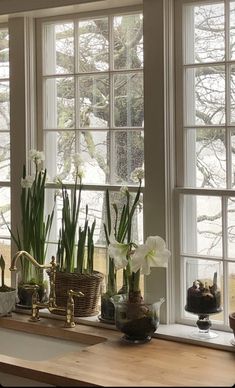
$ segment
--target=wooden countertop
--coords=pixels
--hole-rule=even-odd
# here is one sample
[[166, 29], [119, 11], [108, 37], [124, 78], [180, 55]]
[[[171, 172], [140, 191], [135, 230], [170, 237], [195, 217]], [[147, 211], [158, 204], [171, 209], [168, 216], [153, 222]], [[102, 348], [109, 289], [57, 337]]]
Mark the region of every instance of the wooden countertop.
[[43, 318], [37, 323], [28, 322], [28, 316], [13, 313], [11, 317], [0, 318], [0, 328], [14, 329], [51, 336], [53, 331], [53, 336], [77, 340], [89, 344], [86, 348], [77, 352], [67, 353], [62, 356], [45, 361], [29, 361], [3, 355], [0, 348], [0, 371], [58, 386], [168, 386], [174, 387], [179, 386], [193, 387], [197, 386], [234, 386], [235, 380], [235, 352], [212, 349], [195, 345], [180, 343], [154, 338], [149, 343], [138, 345], [127, 344], [121, 341], [122, 334], [117, 331], [78, 324], [74, 329], [63, 329], [63, 321]]

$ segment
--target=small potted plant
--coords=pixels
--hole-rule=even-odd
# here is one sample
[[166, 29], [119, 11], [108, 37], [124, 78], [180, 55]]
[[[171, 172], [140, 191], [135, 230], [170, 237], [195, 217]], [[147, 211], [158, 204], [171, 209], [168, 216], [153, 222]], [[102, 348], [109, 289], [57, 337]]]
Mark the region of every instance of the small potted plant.
[[[13, 240], [18, 250], [23, 250], [31, 254], [37, 260], [39, 264], [44, 264], [46, 259], [47, 247], [47, 243], [51, 228], [54, 215], [54, 207], [51, 213], [46, 216], [44, 213], [45, 201], [45, 190], [47, 174], [47, 169], [43, 170], [41, 166], [44, 159], [44, 153], [33, 149], [29, 151], [29, 159], [33, 162], [35, 173], [31, 175], [26, 175], [26, 165], [23, 166], [23, 173], [21, 181], [21, 213], [22, 219], [20, 228], [17, 226], [17, 232], [14, 234], [2, 216], [7, 226]], [[25, 287], [25, 284], [35, 284], [39, 285], [39, 296], [41, 301], [45, 297], [47, 290], [47, 280], [44, 280], [44, 274], [40, 269], [36, 268], [27, 260], [26, 261], [22, 255], [21, 262], [20, 280], [18, 284], [18, 292], [19, 302], [18, 307], [27, 308], [31, 308], [32, 290]]]
[[5, 284], [5, 262], [3, 257], [1, 254], [0, 259], [1, 277], [0, 298], [0, 316], [2, 316], [9, 315], [14, 308], [15, 307], [16, 299], [16, 292], [15, 288], [9, 287]]
[[[132, 232], [132, 221], [140, 201], [141, 188], [144, 172], [141, 168], [136, 168], [131, 175], [133, 181], [138, 183], [139, 185], [135, 196], [133, 196], [125, 186], [121, 187], [120, 192], [122, 199], [122, 207], [120, 208], [117, 203], [113, 203], [110, 206], [110, 197], [108, 189], [106, 191], [106, 203], [107, 221], [104, 225], [105, 237], [106, 235], [107, 248], [110, 244], [110, 240], [115, 240], [118, 244], [130, 243]], [[101, 314], [99, 318], [101, 321], [109, 323], [115, 323], [115, 308], [113, 302], [114, 298], [117, 302], [122, 299], [128, 289], [128, 282], [126, 268], [123, 269], [123, 283], [121, 289], [117, 291], [117, 272], [119, 268], [114, 262], [114, 258], [108, 255], [108, 270], [106, 290], [101, 296]], [[114, 216], [111, 215], [113, 209]]]
[[[65, 307], [67, 302], [67, 292], [71, 289], [76, 292], [81, 291], [84, 295], [83, 297], [74, 299], [74, 316], [91, 316], [98, 314], [98, 303], [100, 294], [100, 290], [104, 275], [98, 271], [95, 271], [93, 267], [94, 257], [94, 245], [93, 238], [96, 222], [94, 219], [90, 227], [88, 216], [88, 204], [86, 207], [84, 222], [83, 226], [79, 225], [80, 210], [82, 187], [82, 177], [83, 173], [80, 167], [80, 159], [78, 154], [74, 156], [75, 174], [75, 182], [72, 193], [72, 197], [70, 198], [67, 187], [59, 180], [62, 192], [62, 223], [60, 228], [57, 255], [58, 270], [56, 274], [55, 289], [57, 305]], [[63, 314], [58, 310], [52, 312], [59, 315]]]

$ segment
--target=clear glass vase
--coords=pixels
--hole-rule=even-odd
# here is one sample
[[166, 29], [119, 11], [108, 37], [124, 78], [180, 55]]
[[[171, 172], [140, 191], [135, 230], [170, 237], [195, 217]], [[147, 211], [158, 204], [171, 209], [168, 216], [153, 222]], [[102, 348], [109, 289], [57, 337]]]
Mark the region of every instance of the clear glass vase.
[[115, 302], [115, 323], [117, 328], [124, 334], [122, 338], [125, 342], [134, 343], [144, 343], [150, 341], [154, 333], [157, 329], [159, 325], [160, 317], [160, 307], [164, 300], [162, 298], [159, 302], [153, 303], [147, 303], [143, 300], [133, 302], [128, 299], [119, 302]]

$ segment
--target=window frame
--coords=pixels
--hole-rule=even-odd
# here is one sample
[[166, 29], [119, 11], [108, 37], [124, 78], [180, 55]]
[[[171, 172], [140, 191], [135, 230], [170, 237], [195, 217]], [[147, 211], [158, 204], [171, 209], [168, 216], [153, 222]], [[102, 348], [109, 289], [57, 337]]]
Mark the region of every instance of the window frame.
[[[230, 197], [235, 197], [235, 190], [228, 188], [215, 188], [211, 189], [207, 188], [187, 187], [184, 182], [184, 178], [186, 174], [185, 167], [185, 143], [184, 131], [187, 126], [184, 122], [184, 80], [183, 69], [188, 66], [183, 63], [183, 40], [184, 36], [183, 29], [183, 8], [185, 4], [195, 5], [198, 4], [214, 4], [215, 2], [211, 0], [200, 1], [196, 0], [176, 0], [175, 3], [175, 64], [176, 76], [175, 80], [176, 90], [175, 108], [176, 116], [176, 173], [175, 196], [175, 230], [175, 247], [177, 274], [176, 274], [178, 284], [183, 284], [184, 278], [184, 273], [181, 263], [181, 257], [201, 258], [199, 254], [188, 254], [183, 252], [180, 246], [180, 242], [183, 237], [182, 220], [182, 203], [181, 199], [183, 195], [208, 196], [216, 196], [221, 199], [222, 221], [222, 230], [223, 250], [221, 256], [221, 261], [223, 268], [223, 277], [227, 282], [224, 281], [222, 289], [224, 295], [228, 295], [228, 263], [234, 263], [233, 259], [228, 257], [225, 244], [227, 237], [227, 224], [228, 220], [227, 213], [227, 204], [226, 199]], [[184, 324], [191, 324], [196, 320], [184, 316], [185, 295], [186, 289], [183, 292], [176, 288], [176, 322]], [[224, 317], [223, 322], [218, 322], [213, 319], [213, 327], [222, 330], [229, 331], [229, 321], [228, 298], [226, 298], [223, 308]], [[229, 25], [228, 20], [229, 0], [218, 0], [217, 3], [224, 3], [225, 7], [225, 38], [228, 42], [228, 37]], [[227, 103], [229, 90], [226, 83], [225, 90], [225, 103]], [[225, 129], [235, 125], [229, 124], [227, 121], [222, 125]], [[225, 66], [230, 62], [227, 56], [223, 62]], [[230, 155], [226, 162], [231, 165]], [[197, 67], [197, 62], [191, 65]], [[193, 128], [197, 128], [197, 125], [192, 125]], [[225, 43], [225, 52], [227, 52], [227, 48]], [[228, 140], [227, 147], [230, 147]], [[205, 62], [204, 66], [207, 66], [207, 62]], [[221, 62], [214, 62], [216, 64]]]

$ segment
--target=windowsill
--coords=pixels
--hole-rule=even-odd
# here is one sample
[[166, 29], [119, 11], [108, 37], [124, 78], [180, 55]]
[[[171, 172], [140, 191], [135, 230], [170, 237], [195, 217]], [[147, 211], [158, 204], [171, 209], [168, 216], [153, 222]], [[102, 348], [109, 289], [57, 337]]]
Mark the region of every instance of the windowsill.
[[[157, 338], [167, 340], [192, 344], [217, 349], [230, 351], [235, 352], [235, 347], [232, 343], [233, 337], [233, 333], [218, 330], [214, 330], [218, 335], [217, 337], [212, 339], [206, 340], [191, 338], [190, 336], [192, 332], [197, 331], [196, 327], [180, 324], [160, 324], [157, 330], [154, 335], [154, 338]], [[107, 323], [100, 322], [98, 316], [94, 316], [92, 317], [75, 317], [75, 321], [76, 323], [105, 328], [106, 329], [117, 330], [115, 325]], [[46, 309], [42, 309], [44, 310], [40, 310], [40, 316], [52, 319], [61, 320], [66, 319], [62, 316], [52, 314]], [[15, 312], [18, 313], [31, 315], [31, 310], [16, 308]]]

